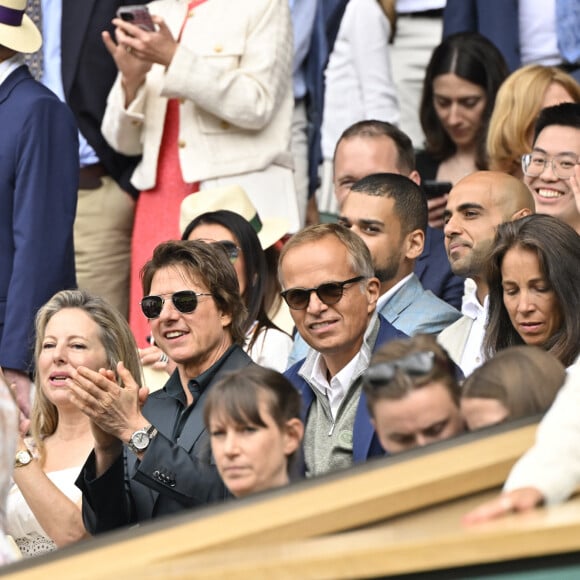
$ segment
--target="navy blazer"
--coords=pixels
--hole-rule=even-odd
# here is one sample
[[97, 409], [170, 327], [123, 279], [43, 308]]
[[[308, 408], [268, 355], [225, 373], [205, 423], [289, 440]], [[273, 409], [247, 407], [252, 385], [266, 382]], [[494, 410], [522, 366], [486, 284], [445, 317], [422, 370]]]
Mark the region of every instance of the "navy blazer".
[[29, 371], [33, 338], [33, 322], [37, 311], [56, 291], [76, 287], [73, 238], [73, 226], [76, 210], [78, 182], [78, 135], [74, 117], [68, 108], [48, 89], [33, 79], [25, 65], [12, 72], [0, 86], [0, 366], [21, 371]]
[[[362, 390], [357, 408], [353, 430], [353, 461], [357, 463], [366, 461], [370, 457], [386, 454], [380, 444], [370, 420], [365, 395]], [[311, 387], [298, 373], [304, 362], [304, 358], [288, 369], [284, 374], [301, 394], [303, 400], [302, 419], [305, 423], [311, 405], [315, 397]], [[408, 338], [407, 335], [397, 329], [379, 314], [379, 331], [373, 348], [373, 352], [383, 344], [394, 339]]]
[[518, 0], [447, 0], [443, 20], [443, 34], [444, 38], [454, 33], [466, 31], [478, 32], [493, 42], [503, 55], [511, 72], [515, 70], [521, 66], [519, 31]]
[[464, 279], [452, 273], [444, 244], [444, 235], [442, 230], [427, 226], [424, 248], [423, 252], [416, 261], [414, 271], [425, 290], [430, 290], [434, 294], [458, 310], [460, 310], [464, 291]]
[[114, 36], [112, 21], [119, 7], [127, 5], [145, 4], [146, 0], [62, 0], [61, 45], [61, 67], [64, 95], [76, 118], [78, 126], [82, 134], [94, 150], [110, 176], [114, 178], [124, 190], [136, 196], [137, 192], [130, 182], [131, 176], [140, 157], [128, 157], [113, 150], [104, 139], [100, 129], [106, 105], [108, 94], [117, 76], [118, 71], [113, 59], [107, 50], [101, 38], [102, 31], [107, 30]]
[[[150, 394], [143, 408], [143, 416], [160, 431], [150, 444], [141, 462], [125, 445], [123, 453], [100, 478], [95, 478], [95, 458], [93, 451], [88, 459], [75, 483], [83, 492], [83, 520], [88, 532], [95, 534], [203, 505], [231, 497], [219, 475], [211, 451], [209, 434], [203, 421], [203, 406], [209, 390], [225, 373], [254, 364], [250, 357], [237, 345], [226, 353], [223, 361], [186, 419], [179, 437], [175, 439], [174, 432], [180, 413], [179, 403], [163, 389]], [[182, 388], [177, 370], [167, 382]]]

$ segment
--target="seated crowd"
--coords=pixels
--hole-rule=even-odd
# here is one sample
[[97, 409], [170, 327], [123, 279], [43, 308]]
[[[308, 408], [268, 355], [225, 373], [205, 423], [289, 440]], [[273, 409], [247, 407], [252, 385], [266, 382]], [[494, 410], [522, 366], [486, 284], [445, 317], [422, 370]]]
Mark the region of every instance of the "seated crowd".
[[[386, 120], [362, 119], [345, 128], [324, 161], [338, 211], [329, 222], [297, 227], [297, 211], [289, 211], [285, 195], [276, 218], [273, 183], [289, 174], [281, 153], [262, 167], [242, 167], [225, 181], [187, 174], [201, 191], [190, 188], [172, 208], [181, 231], [158, 242], [139, 269], [140, 286], [131, 287], [141, 319], [136, 326], [98, 293], [66, 287], [55, 293], [35, 312], [32, 411], [12, 371], [0, 372], [0, 564], [52, 551], [90, 536], [210, 504], [232, 500], [351, 467], [374, 457], [396, 454], [504, 422], [545, 414], [534, 447], [516, 464], [501, 495], [464, 517], [467, 524], [566, 499], [580, 480], [579, 423], [575, 415], [580, 384], [580, 84], [558, 69], [536, 66], [509, 74], [503, 55], [490, 41], [474, 32], [449, 35], [433, 52], [426, 71], [419, 114], [426, 140], [421, 152], [401, 129]], [[153, 106], [144, 104], [143, 84], [160, 83], [145, 41], [150, 33], [174, 40], [160, 15], [154, 17], [157, 34], [117, 21], [117, 45], [107, 33], [104, 40], [121, 73], [106, 116], [111, 141], [127, 153], [136, 154], [137, 132], [125, 142], [121, 128], [139, 127]], [[512, 114], [526, 95], [520, 88], [528, 75], [537, 86], [528, 109], [536, 122]], [[233, 112], [217, 127], [213, 113], [202, 112], [200, 123], [216, 133], [237, 122]], [[137, 169], [143, 188], [157, 191], [154, 176], [143, 169], [146, 154]], [[173, 62], [187, 58], [174, 46], [170, 58], [154, 57], [174, 76]], [[252, 187], [269, 189], [268, 212]], [[247, 116], [239, 122], [247, 133], [261, 124]], [[212, 111], [208, 95], [192, 99]], [[273, 107], [286, 110], [290, 101], [280, 98]], [[248, 135], [236, 147], [251, 147]], [[223, 108], [232, 104], [223, 94]]]

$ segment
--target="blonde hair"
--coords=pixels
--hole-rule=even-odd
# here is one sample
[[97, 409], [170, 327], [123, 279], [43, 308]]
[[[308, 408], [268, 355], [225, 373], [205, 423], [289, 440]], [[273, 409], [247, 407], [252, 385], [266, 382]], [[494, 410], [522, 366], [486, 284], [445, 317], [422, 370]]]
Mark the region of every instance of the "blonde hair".
[[490, 169], [517, 175], [520, 165], [521, 156], [531, 150], [532, 145], [531, 141], [534, 123], [541, 108], [545, 93], [551, 84], [557, 83], [565, 89], [576, 103], [580, 103], [580, 86], [575, 79], [558, 68], [539, 65], [527, 65], [513, 72], [502, 84], [497, 94], [494, 108], [490, 120], [487, 138], [487, 147]]
[[[138, 385], [142, 386], [142, 372], [137, 348], [133, 335], [126, 321], [120, 313], [104, 299], [82, 290], [64, 290], [54, 295], [45, 305], [40, 308], [36, 316], [35, 327], [36, 332], [34, 358], [37, 362], [41, 352], [47, 326], [52, 316], [65, 309], [79, 309], [86, 313], [99, 327], [101, 340], [107, 356], [107, 368], [115, 370], [118, 362], [122, 361], [133, 377]], [[58, 408], [45, 396], [35, 371], [35, 399], [32, 407], [30, 432], [42, 463], [45, 459], [44, 439], [55, 432], [58, 424]]]

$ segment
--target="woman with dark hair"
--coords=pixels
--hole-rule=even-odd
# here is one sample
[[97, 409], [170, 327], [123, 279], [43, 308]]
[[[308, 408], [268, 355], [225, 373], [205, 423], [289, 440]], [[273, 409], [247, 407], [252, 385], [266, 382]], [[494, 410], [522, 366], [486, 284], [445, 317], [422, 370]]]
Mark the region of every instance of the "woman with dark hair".
[[551, 353], [567, 368], [576, 361], [580, 352], [580, 316], [578, 312], [580, 301], [580, 238], [574, 229], [559, 219], [546, 215], [537, 214], [498, 226], [493, 249], [488, 262], [487, 273], [489, 288], [489, 316], [483, 347], [487, 359], [492, 357], [499, 351], [514, 345], [527, 344], [538, 346]]
[[292, 346], [292, 340], [290, 336], [278, 328], [268, 317], [268, 308], [265, 301], [268, 272], [265, 254], [260, 245], [259, 239], [250, 224], [238, 214], [227, 210], [220, 210], [203, 214], [194, 219], [184, 231], [183, 238], [191, 240], [198, 239], [212, 243], [219, 243], [225, 247], [237, 273], [241, 294], [248, 312], [244, 327], [246, 338], [244, 349], [256, 363], [282, 372], [286, 369], [288, 356]]
[[[255, 231], [247, 220], [238, 214], [227, 210], [219, 210], [199, 215], [188, 224], [183, 233], [182, 240], [199, 240], [220, 245], [226, 252], [237, 274], [241, 295], [247, 310], [247, 316], [244, 321], [243, 328], [246, 338], [244, 349], [257, 364], [281, 371], [286, 369], [288, 356], [292, 347], [292, 338], [281, 330], [270, 320], [266, 303], [266, 287], [268, 275], [265, 255]], [[142, 351], [142, 364], [153, 364], [158, 368], [167, 366], [169, 372], [173, 370], [172, 364], [156, 348]]]
[[[426, 138], [425, 149], [417, 155], [417, 168], [423, 180], [432, 180], [454, 184], [463, 177], [478, 170], [487, 169], [486, 140], [488, 123], [494, 106], [496, 94], [501, 84], [508, 74], [508, 68], [499, 50], [486, 38], [476, 33], [465, 32], [448, 36], [434, 51], [426, 71], [420, 108], [420, 120]], [[430, 201], [430, 225], [441, 224], [437, 220], [441, 218], [445, 205], [446, 195]]]
[[252, 493], [289, 484], [289, 472], [302, 441], [304, 426], [300, 418], [301, 400], [299, 393], [284, 376], [273, 370], [257, 366], [252, 366], [230, 373], [211, 389], [204, 407], [204, 420], [210, 435], [212, 452], [219, 472], [226, 486], [235, 497], [243, 497]]
[[472, 430], [506, 421], [545, 413], [552, 404], [566, 377], [565, 367], [550, 353], [538, 347], [524, 345], [511, 347], [499, 352], [492, 358], [476, 369], [464, 382], [461, 391], [461, 410], [469, 429]]

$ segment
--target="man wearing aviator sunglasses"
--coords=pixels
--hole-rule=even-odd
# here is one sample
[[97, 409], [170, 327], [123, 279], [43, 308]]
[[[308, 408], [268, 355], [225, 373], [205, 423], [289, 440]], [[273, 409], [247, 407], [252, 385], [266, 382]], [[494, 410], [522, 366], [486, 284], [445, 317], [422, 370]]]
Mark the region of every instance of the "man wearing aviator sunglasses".
[[580, 103], [563, 103], [542, 110], [538, 116], [534, 130], [533, 151], [522, 157], [522, 167], [525, 182], [532, 192], [536, 208], [536, 212], [551, 215], [560, 219], [575, 229], [580, 235]]
[[284, 290], [282, 294], [288, 305], [297, 330], [309, 346], [306, 357], [286, 371], [286, 375], [301, 393], [305, 404], [303, 419], [305, 423], [304, 454], [306, 475], [311, 476], [348, 467], [373, 455], [383, 454], [373, 430], [360, 387], [354, 383], [367, 366], [374, 348], [389, 340], [406, 336], [376, 313], [376, 304], [379, 294], [379, 281], [375, 276], [369, 249], [356, 234], [338, 224], [324, 224], [306, 228], [291, 238], [283, 248], [279, 264], [279, 276]]
[[[112, 377], [90, 372], [78, 378], [86, 394], [83, 411], [98, 425], [94, 451], [83, 468], [77, 484], [83, 490], [83, 517], [90, 533], [94, 534], [226, 498], [229, 494], [223, 484], [211, 456], [208, 433], [204, 425], [202, 411], [205, 398], [212, 385], [226, 373], [253, 364], [241, 346], [244, 342], [243, 321], [246, 315], [234, 269], [224, 248], [198, 241], [161, 243], [143, 269], [142, 280], [145, 297], [141, 301], [141, 307], [156, 343], [175, 362], [177, 367], [162, 390], [150, 394], [142, 408], [137, 401], [137, 388], [121, 388]], [[125, 383], [131, 383], [131, 377], [122, 376]]]

